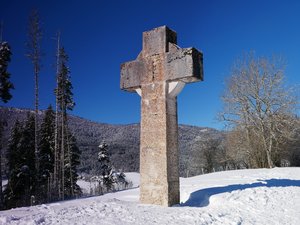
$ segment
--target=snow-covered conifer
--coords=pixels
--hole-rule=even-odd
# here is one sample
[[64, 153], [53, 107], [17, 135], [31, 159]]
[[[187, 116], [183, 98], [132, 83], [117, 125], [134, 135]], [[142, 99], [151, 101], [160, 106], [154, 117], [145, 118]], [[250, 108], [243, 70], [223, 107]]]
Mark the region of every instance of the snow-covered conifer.
[[108, 145], [103, 141], [99, 146], [98, 160], [101, 166], [100, 167], [100, 178], [101, 182], [105, 188], [109, 191], [113, 188], [114, 180], [113, 174], [113, 170], [108, 153]]

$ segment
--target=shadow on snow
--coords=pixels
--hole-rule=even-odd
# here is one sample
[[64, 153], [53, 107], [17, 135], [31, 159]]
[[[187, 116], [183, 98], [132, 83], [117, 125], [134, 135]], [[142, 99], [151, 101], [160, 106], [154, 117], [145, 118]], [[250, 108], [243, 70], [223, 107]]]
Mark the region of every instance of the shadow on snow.
[[184, 203], [180, 204], [180, 206], [200, 207], [204, 207], [209, 205], [209, 200], [211, 196], [218, 194], [235, 191], [239, 190], [243, 190], [251, 188], [262, 187], [290, 187], [294, 186], [296, 187], [300, 187], [300, 180], [280, 179], [271, 179], [267, 180], [257, 180], [260, 181], [255, 183], [249, 184], [238, 184], [230, 185], [222, 187], [217, 187], [202, 189], [196, 191], [192, 193], [191, 194], [188, 200]]

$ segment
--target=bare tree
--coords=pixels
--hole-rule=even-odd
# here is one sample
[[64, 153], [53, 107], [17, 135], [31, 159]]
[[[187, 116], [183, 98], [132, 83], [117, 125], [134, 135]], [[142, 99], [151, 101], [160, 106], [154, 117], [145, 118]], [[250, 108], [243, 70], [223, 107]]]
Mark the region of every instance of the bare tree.
[[[224, 105], [223, 111], [220, 115], [221, 119], [227, 122], [230, 128], [238, 129], [241, 133], [238, 137], [242, 137], [244, 147], [243, 151], [248, 151], [250, 157], [258, 157], [257, 165], [259, 167], [267, 167], [271, 168], [274, 166], [273, 159], [279, 145], [283, 143], [291, 137], [294, 131], [293, 121], [295, 109], [297, 105], [297, 101], [292, 89], [284, 85], [284, 75], [285, 63], [280, 57], [274, 57], [270, 59], [263, 57], [255, 58], [254, 54], [250, 53], [236, 63], [231, 71], [231, 75], [227, 83], [226, 90], [222, 98]], [[262, 160], [259, 164], [259, 160]]]
[[[60, 187], [59, 170], [60, 166], [59, 153], [59, 143], [58, 139], [59, 133], [59, 122], [58, 103], [58, 96], [55, 91], [56, 102], [55, 105], [55, 125], [54, 144], [54, 165], [53, 184], [53, 194], [55, 195], [59, 194], [53, 198], [58, 199], [56, 198], [61, 199], [60, 195], [61, 195]], [[60, 56], [59, 52], [60, 48], [60, 32], [57, 32], [57, 36], [56, 39], [57, 43], [56, 60], [56, 90], [58, 90], [58, 82], [59, 72]]]
[[221, 140], [217, 139], [209, 138], [206, 140], [202, 141], [202, 151], [201, 158], [203, 158], [205, 170], [206, 173], [210, 173], [213, 172], [215, 167], [218, 166], [216, 161], [217, 161], [216, 159], [219, 152], [219, 148], [220, 146]]
[[39, 97], [39, 75], [40, 71], [41, 63], [40, 64], [42, 54], [41, 49], [42, 29], [41, 31], [39, 15], [37, 10], [33, 10], [29, 18], [28, 36], [27, 49], [28, 49], [27, 56], [32, 62], [34, 70], [35, 92], [35, 158], [36, 168], [38, 171], [38, 137], [37, 139], [38, 133], [38, 119]]
[[257, 143], [255, 138], [247, 138], [252, 134], [247, 132], [241, 127], [237, 126], [232, 130], [227, 133], [225, 143], [225, 150], [226, 150], [225, 154], [228, 159], [230, 163], [229, 167], [233, 169], [244, 168], [251, 168], [264, 167], [266, 163], [264, 155], [262, 156], [259, 146]]

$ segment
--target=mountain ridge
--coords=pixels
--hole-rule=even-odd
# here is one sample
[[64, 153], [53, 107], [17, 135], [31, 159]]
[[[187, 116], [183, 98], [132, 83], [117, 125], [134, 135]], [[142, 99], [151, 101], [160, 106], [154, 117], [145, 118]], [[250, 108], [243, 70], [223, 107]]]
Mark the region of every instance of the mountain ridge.
[[[82, 152], [81, 161], [79, 168], [79, 172], [91, 174], [97, 174], [98, 166], [97, 158], [98, 146], [102, 141], [106, 141], [109, 146], [109, 154], [115, 168], [121, 170], [128, 172], [139, 172], [139, 144], [140, 128], [139, 123], [127, 124], [113, 124], [98, 122], [73, 115], [69, 115], [68, 124], [72, 132], [77, 140], [78, 146]], [[200, 127], [192, 125], [187, 125], [179, 124], [179, 140], [180, 162], [180, 176], [192, 176], [202, 173], [205, 165], [202, 155], [206, 148], [205, 143], [211, 140], [217, 140], [222, 141], [224, 138], [224, 132], [208, 127]], [[26, 119], [27, 113], [35, 113], [32, 109], [5, 107], [0, 106], [0, 118], [7, 120], [4, 129], [3, 141], [4, 151], [6, 151], [9, 138], [10, 131], [16, 120], [23, 121]], [[39, 121], [41, 121], [45, 110], [39, 110]]]

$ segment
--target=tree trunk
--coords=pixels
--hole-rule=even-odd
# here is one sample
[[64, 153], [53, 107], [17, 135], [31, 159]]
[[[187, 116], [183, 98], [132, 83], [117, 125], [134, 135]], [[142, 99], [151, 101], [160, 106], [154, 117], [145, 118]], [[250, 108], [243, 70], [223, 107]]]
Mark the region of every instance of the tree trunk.
[[58, 115], [59, 117], [58, 113], [57, 96], [56, 97], [56, 104], [55, 121], [55, 129], [54, 152], [54, 168], [53, 181], [54, 183], [53, 187], [53, 191], [55, 194], [55, 195], [60, 191], [58, 191], [59, 189], [57, 188], [59, 183], [58, 176], [59, 167], [58, 152]]
[[61, 191], [58, 189], [59, 179], [58, 173], [59, 169], [58, 150], [58, 125], [59, 121], [58, 106], [58, 80], [59, 66], [59, 62], [60, 56], [59, 58], [60, 40], [60, 34], [58, 31], [57, 38], [57, 42], [56, 69], [56, 92], [55, 111], [55, 129], [54, 148], [54, 173], [53, 177], [54, 185], [54, 193], [58, 193]]
[[273, 168], [274, 167], [273, 164], [271, 157], [271, 152], [267, 151], [266, 150], [267, 155], [267, 159], [268, 165], [269, 168]]
[[38, 100], [39, 102], [38, 95], [38, 65], [36, 62], [35, 67], [35, 166], [37, 174], [38, 174], [39, 170], [38, 150]]
[[70, 176], [71, 192], [72, 198], [74, 195], [73, 180], [72, 172], [72, 168], [71, 153], [69, 139], [69, 135], [67, 135], [67, 139], [68, 155], [69, 170]]
[[[62, 192], [61, 197], [63, 201], [64, 199], [64, 193], [65, 179], [64, 160], [65, 156], [63, 155], [65, 154], [64, 149], [64, 143], [65, 145], [64, 141], [65, 137], [63, 136], [65, 136], [64, 131], [65, 130], [64, 117], [65, 117], [64, 112], [63, 113], [62, 111], [62, 116], [61, 121], [62, 119], [61, 123], [62, 131], [61, 139], [62, 137], [61, 144], [61, 190]], [[64, 111], [64, 109], [62, 110]]]
[[273, 159], [272, 161], [272, 156], [273, 142], [272, 137], [270, 137], [269, 144], [267, 152], [267, 156], [268, 166], [269, 168], [273, 168], [274, 166]]

